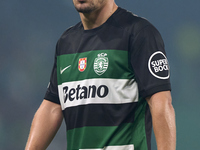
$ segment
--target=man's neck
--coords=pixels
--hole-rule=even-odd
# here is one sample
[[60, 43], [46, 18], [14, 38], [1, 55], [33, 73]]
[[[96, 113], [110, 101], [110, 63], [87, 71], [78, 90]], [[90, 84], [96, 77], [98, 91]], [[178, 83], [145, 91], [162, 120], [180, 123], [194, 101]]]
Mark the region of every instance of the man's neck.
[[98, 10], [94, 11], [90, 13], [80, 13], [79, 12], [80, 16], [84, 29], [85, 30], [93, 29], [98, 27], [107, 21], [108, 18], [116, 11], [118, 7], [115, 3], [110, 3], [112, 4], [108, 4], [104, 6]]

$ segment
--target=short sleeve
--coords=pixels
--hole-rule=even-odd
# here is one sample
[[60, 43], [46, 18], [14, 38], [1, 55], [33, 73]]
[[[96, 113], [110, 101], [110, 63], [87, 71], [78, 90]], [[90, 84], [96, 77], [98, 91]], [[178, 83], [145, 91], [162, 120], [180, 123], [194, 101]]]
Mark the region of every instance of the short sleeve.
[[49, 85], [48, 85], [46, 93], [44, 99], [48, 100], [55, 103], [60, 104], [58, 93], [57, 77], [57, 59], [56, 59], [57, 57], [55, 53], [55, 58], [53, 67], [50, 79]]
[[138, 85], [140, 93], [141, 96], [145, 98], [154, 94], [158, 92], [171, 90], [170, 79], [170, 75], [169, 64], [166, 55], [162, 38], [160, 34], [154, 26], [150, 24], [148, 24], [137, 32], [132, 35], [131, 42], [131, 50], [130, 55], [131, 63]]

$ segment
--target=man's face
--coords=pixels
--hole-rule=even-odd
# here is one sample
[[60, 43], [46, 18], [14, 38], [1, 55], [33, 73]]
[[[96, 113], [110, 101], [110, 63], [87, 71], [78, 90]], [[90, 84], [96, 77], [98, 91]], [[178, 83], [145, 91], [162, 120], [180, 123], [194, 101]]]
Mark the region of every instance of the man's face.
[[101, 8], [105, 2], [107, 0], [73, 0], [74, 5], [77, 11], [83, 13], [89, 13], [93, 11], [99, 9], [97, 8]]

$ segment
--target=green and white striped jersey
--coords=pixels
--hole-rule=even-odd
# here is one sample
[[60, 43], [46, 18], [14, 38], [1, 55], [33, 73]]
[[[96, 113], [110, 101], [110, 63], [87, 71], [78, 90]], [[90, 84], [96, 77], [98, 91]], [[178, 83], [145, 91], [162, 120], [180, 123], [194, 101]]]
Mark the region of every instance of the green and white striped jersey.
[[150, 150], [151, 124], [151, 115], [145, 98], [157, 92], [170, 90], [169, 71], [168, 61], [165, 55], [164, 45], [161, 37], [158, 31], [146, 20], [136, 16], [119, 7], [118, 9], [104, 24], [97, 28], [90, 30], [84, 30], [81, 22], [70, 28], [62, 35], [57, 44], [56, 50], [55, 61], [50, 81], [50, 84], [45, 95], [45, 99], [60, 104], [62, 108], [66, 124], [67, 136], [67, 150]]

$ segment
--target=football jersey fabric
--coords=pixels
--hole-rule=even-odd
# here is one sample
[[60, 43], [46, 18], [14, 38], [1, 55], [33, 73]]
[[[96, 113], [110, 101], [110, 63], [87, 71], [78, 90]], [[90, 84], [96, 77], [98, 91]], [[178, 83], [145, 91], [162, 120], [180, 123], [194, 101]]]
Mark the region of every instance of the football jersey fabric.
[[169, 65], [165, 54], [164, 45], [161, 36], [154, 26], [150, 24], [147, 20], [136, 16], [122, 8], [118, 8], [110, 18], [102, 25], [94, 29], [88, 30], [84, 30], [81, 22], [65, 31], [59, 40], [56, 47], [55, 61], [51, 76], [50, 82], [44, 99], [60, 104], [62, 108], [67, 128], [67, 150], [150, 150], [151, 124], [151, 115], [145, 98], [155, 93], [162, 91], [171, 90], [169, 76]]

